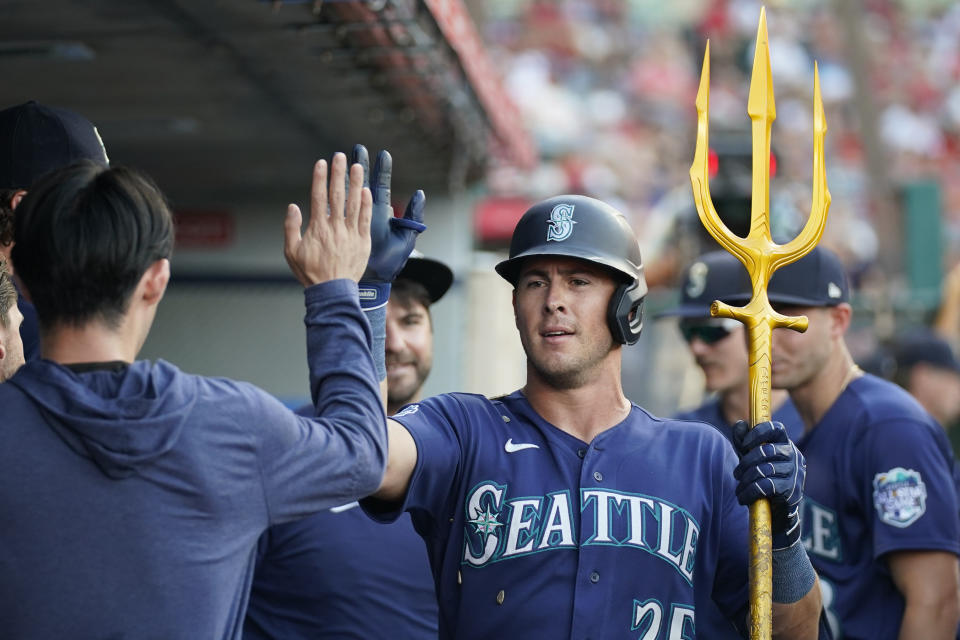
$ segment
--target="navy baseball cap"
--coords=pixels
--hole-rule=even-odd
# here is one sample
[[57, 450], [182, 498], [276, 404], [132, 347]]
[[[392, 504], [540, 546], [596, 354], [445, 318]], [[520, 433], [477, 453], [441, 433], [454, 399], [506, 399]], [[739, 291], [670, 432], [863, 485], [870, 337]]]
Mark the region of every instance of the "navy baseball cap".
[[894, 354], [898, 369], [908, 369], [916, 364], [923, 363], [929, 364], [937, 368], [960, 373], [960, 363], [949, 343], [944, 339], [931, 330], [924, 328], [910, 331], [904, 334], [897, 339], [894, 350]]
[[408, 279], [423, 285], [426, 289], [432, 303], [436, 302], [445, 294], [452, 284], [453, 280], [453, 274], [450, 268], [440, 261], [425, 257], [421, 252], [414, 250], [411, 254], [402, 270], [397, 274], [397, 279]]
[[0, 188], [21, 188], [28, 189], [44, 174], [83, 159], [88, 159], [108, 167], [109, 162], [103, 143], [95, 127], [85, 118], [70, 110], [42, 105], [33, 101], [0, 110]]
[[[845, 268], [837, 255], [830, 250], [822, 247], [816, 247], [800, 259], [776, 270], [770, 280], [767, 293], [770, 304], [776, 304], [815, 307], [835, 306], [849, 301], [849, 283]], [[742, 294], [734, 297], [730, 302], [737, 304], [744, 304], [752, 297], [752, 289], [748, 286]]]
[[726, 251], [720, 250], [701, 255], [685, 269], [679, 306], [660, 313], [656, 317], [676, 316], [683, 317], [711, 317], [710, 308], [713, 301], [731, 302], [731, 297], [740, 295], [745, 291], [752, 290], [748, 273], [736, 257]]

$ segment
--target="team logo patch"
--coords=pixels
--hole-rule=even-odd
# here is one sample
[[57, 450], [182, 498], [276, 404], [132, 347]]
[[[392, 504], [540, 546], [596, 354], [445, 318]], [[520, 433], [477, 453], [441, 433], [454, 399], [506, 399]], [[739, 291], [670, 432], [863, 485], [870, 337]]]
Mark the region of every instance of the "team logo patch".
[[419, 404], [413, 404], [404, 408], [392, 417], [400, 417], [413, 414], [418, 412], [419, 408]]
[[552, 209], [548, 223], [547, 241], [563, 241], [571, 236], [573, 229], [573, 225], [577, 223], [573, 219], [574, 205], [568, 204], [558, 204]]
[[905, 528], [924, 515], [927, 490], [919, 472], [901, 467], [897, 467], [885, 472], [876, 474], [873, 480], [873, 499], [875, 508], [881, 521], [896, 527]]

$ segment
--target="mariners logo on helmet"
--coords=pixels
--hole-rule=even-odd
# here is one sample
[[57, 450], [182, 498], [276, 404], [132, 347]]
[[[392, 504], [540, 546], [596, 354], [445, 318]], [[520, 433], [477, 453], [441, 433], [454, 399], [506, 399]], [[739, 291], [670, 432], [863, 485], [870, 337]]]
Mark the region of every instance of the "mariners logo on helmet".
[[552, 209], [548, 223], [547, 241], [562, 241], [567, 239], [572, 234], [573, 226], [577, 222], [573, 218], [574, 205], [562, 203], [557, 205]]

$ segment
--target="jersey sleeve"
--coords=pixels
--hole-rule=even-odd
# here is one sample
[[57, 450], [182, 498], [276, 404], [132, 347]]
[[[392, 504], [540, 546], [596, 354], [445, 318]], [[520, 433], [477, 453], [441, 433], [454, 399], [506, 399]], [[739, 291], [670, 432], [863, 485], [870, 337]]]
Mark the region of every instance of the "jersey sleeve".
[[250, 417], [259, 450], [260, 471], [271, 525], [311, 514], [321, 509], [346, 503], [375, 491], [382, 477], [386, 461], [386, 422], [381, 403], [379, 385], [370, 352], [370, 328], [359, 307], [356, 283], [345, 280], [334, 280], [305, 289], [308, 364], [313, 405], [312, 415], [298, 415], [261, 391], [250, 404]]
[[873, 553], [875, 558], [897, 550], [939, 550], [960, 553], [960, 531], [956, 485], [954, 481], [954, 462], [944, 435], [936, 424], [910, 419], [876, 422], [867, 433], [862, 462], [864, 467], [858, 474], [862, 504], [872, 508], [872, 533]]
[[736, 495], [736, 483], [733, 472], [739, 459], [731, 446], [724, 446], [722, 453], [722, 463], [717, 463], [720, 485], [719, 532], [720, 536], [712, 598], [724, 615], [740, 629], [745, 629], [748, 604], [748, 583], [747, 568], [749, 564], [749, 510], [738, 502]]
[[410, 405], [392, 418], [409, 431], [417, 447], [417, 461], [403, 502], [389, 504], [374, 500], [360, 501], [364, 509], [374, 519], [387, 522], [393, 521], [405, 511], [409, 511], [418, 530], [423, 533], [433, 528], [437, 520], [444, 514], [452, 511], [462, 458], [461, 431], [469, 425], [467, 414], [461, 404], [450, 394], [428, 399], [421, 403]]

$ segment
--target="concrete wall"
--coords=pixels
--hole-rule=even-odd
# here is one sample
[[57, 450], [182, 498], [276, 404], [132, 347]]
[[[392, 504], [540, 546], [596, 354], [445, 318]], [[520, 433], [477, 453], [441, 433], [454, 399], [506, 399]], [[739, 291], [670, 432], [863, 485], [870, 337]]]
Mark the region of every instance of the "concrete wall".
[[[254, 206], [234, 212], [235, 236], [228, 246], [216, 249], [177, 248], [172, 262], [174, 276], [140, 357], [151, 359], [163, 358], [189, 371], [206, 375], [224, 376], [250, 381], [281, 398], [292, 402], [309, 396], [305, 358], [302, 289], [291, 277], [282, 254], [282, 223], [287, 203], [278, 202], [274, 207]], [[433, 307], [436, 353], [433, 373], [427, 383], [427, 394], [468, 389], [464, 372], [469, 320], [468, 306], [470, 273], [473, 265], [472, 240], [472, 199], [467, 194], [460, 198], [429, 197], [425, 216], [429, 229], [418, 240], [417, 247], [427, 255], [442, 260], [454, 269], [455, 281], [449, 293]]]

